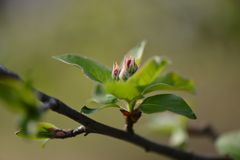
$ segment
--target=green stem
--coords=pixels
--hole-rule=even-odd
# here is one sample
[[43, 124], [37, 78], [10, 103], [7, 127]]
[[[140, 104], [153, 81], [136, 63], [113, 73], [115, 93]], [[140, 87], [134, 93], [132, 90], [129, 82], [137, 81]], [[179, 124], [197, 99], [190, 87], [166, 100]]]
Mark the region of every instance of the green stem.
[[133, 112], [134, 109], [136, 104], [136, 100], [131, 100], [133, 101], [129, 101], [128, 104], [128, 109], [130, 113]]

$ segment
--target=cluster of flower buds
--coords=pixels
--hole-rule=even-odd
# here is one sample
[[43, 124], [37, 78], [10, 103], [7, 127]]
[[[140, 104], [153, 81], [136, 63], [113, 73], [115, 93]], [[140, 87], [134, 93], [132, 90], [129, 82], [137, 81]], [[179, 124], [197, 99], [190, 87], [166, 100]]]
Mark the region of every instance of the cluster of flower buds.
[[124, 60], [122, 64], [121, 69], [117, 63], [116, 63], [113, 65], [112, 74], [113, 79], [116, 80], [124, 80], [124, 81], [128, 79], [130, 77], [137, 71], [138, 67], [136, 63], [135, 64], [135, 59], [130, 56], [125, 56]]

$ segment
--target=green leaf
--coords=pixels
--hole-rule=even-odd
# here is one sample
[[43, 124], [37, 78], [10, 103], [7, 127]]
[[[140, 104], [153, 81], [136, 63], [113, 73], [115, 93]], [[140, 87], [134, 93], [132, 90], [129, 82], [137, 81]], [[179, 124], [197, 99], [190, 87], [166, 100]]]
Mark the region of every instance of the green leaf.
[[88, 114], [94, 113], [100, 111], [100, 110], [113, 107], [114, 108], [119, 108], [121, 107], [116, 104], [108, 104], [101, 107], [95, 108], [90, 108], [86, 106], [85, 106], [81, 108], [81, 113]]
[[88, 114], [90, 114], [98, 111], [100, 109], [98, 108], [90, 108], [86, 106], [85, 106], [81, 108], [81, 113]]
[[37, 102], [37, 98], [29, 84], [16, 80], [7, 78], [0, 78], [0, 100], [1, 100], [7, 104], [8, 104], [8, 107], [14, 110], [25, 110], [31, 108], [36, 108]]
[[146, 98], [139, 106], [142, 112], [150, 114], [151, 113], [161, 112], [166, 111], [170, 111], [178, 114], [183, 115], [187, 117], [192, 119], [196, 119], [196, 115], [193, 112], [189, 106], [181, 97], [171, 94], [159, 94], [161, 95], [157, 95]]
[[2, 77], [1, 75], [0, 80], [0, 100], [5, 104], [4, 106], [11, 111], [12, 111], [16, 112], [20, 114], [20, 117], [19, 126], [25, 134], [29, 134], [31, 132], [29, 126], [30, 126], [36, 122], [41, 116], [42, 112], [40, 112], [37, 106], [39, 105], [37, 99], [36, 95], [31, 86], [31, 84], [17, 80], [7, 77]]
[[107, 104], [116, 103], [117, 102], [117, 98], [114, 96], [110, 94], [105, 94], [107, 95], [100, 96], [96, 96], [91, 99], [91, 101], [95, 102], [96, 103], [103, 104]]
[[138, 66], [140, 65], [142, 56], [143, 54], [146, 43], [146, 41], [143, 41], [140, 43], [129, 51], [128, 51], [127, 55], [131, 56], [131, 57], [135, 58], [135, 61]]
[[161, 60], [160, 57], [155, 57], [151, 59], [141, 68], [130, 78], [129, 79], [127, 82], [131, 83], [135, 83], [138, 86], [144, 86], [148, 85], [154, 81], [159, 75], [161, 73], [168, 63], [169, 62], [165, 60]]
[[111, 94], [115, 96], [120, 99], [124, 99], [128, 101], [130, 101], [136, 98], [141, 96], [139, 89], [133, 84], [131, 83], [127, 83], [123, 81], [113, 81], [105, 83], [104, 87], [105, 87], [106, 92]]
[[91, 100], [96, 103], [103, 104], [110, 104], [115, 103], [117, 102], [117, 98], [114, 96], [110, 94], [107, 94], [104, 89], [104, 88], [101, 84], [97, 84], [96, 89], [95, 87], [95, 92], [93, 98]]
[[239, 160], [240, 158], [240, 131], [233, 131], [235, 132], [226, 133], [222, 135], [218, 138], [216, 142], [216, 146], [218, 150], [221, 154], [228, 155], [232, 157], [237, 160]]
[[172, 72], [170, 73], [169, 73], [164, 76], [160, 77], [144, 89], [143, 94], [145, 94], [153, 91], [164, 90], [179, 90], [188, 91], [194, 93], [195, 91], [195, 89], [193, 81], [185, 78], [176, 73]]
[[67, 64], [69, 64], [77, 67], [83, 70], [86, 75], [91, 79], [98, 82], [102, 83], [108, 81], [112, 79], [111, 74], [111, 70], [105, 66], [96, 62], [93, 60], [83, 56], [71, 55], [72, 54], [68, 54], [64, 55], [56, 56], [52, 57]]
[[16, 133], [17, 136], [24, 138], [33, 139], [31, 140], [47, 139], [51, 138], [55, 135], [53, 135], [53, 130], [58, 128], [56, 126], [50, 123], [43, 122], [39, 122], [37, 125], [33, 126], [30, 127], [32, 127], [31, 130], [35, 130], [31, 133], [33, 134], [27, 134], [21, 129], [17, 132]]

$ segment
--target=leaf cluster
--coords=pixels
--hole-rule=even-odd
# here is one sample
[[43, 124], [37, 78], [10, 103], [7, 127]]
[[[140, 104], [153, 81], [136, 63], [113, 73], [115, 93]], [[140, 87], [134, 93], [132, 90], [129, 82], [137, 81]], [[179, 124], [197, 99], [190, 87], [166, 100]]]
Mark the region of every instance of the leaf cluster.
[[[99, 63], [92, 59], [80, 55], [70, 54], [55, 56], [53, 57], [60, 61], [77, 67], [83, 70], [83, 71], [87, 77], [96, 82], [96, 88], [91, 102], [98, 104], [99, 108], [93, 108], [83, 107], [82, 112], [86, 114], [92, 113], [102, 109], [112, 107], [119, 108], [128, 112], [132, 112], [137, 109], [144, 113], [149, 114], [158, 112], [169, 111], [185, 116], [192, 119], [196, 119], [196, 116], [186, 101], [182, 98], [174, 94], [154, 94], [158, 91], [170, 90], [171, 91], [180, 90], [193, 93], [195, 90], [193, 82], [174, 72], [163, 74], [163, 72], [169, 64], [168, 60], [158, 56], [151, 58], [142, 65], [141, 66], [141, 61], [145, 45], [144, 41], [129, 51], [126, 55], [132, 57], [135, 61], [139, 68], [133, 75], [126, 80], [117, 80], [112, 77], [112, 70], [104, 65]], [[123, 105], [122, 101], [127, 102]]]

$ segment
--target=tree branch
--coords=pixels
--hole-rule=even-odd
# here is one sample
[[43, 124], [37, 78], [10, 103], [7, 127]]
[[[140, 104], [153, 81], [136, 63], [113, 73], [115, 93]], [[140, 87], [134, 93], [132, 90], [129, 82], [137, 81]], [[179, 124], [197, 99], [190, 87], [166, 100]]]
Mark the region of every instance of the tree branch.
[[[35, 90], [38, 96], [38, 99], [45, 104], [42, 110], [47, 110], [48, 108], [55, 112], [65, 116], [85, 126], [77, 132], [79, 134], [83, 132], [87, 134], [90, 133], [94, 133], [103, 135], [122, 140], [136, 145], [150, 152], [150, 151], [176, 159], [181, 160], [233, 160], [227, 157], [213, 156], [208, 156], [200, 155], [185, 151], [179, 150], [175, 148], [161, 144], [156, 143], [146, 139], [136, 134], [132, 134], [106, 125], [96, 121], [84, 115], [73, 109], [61, 101], [42, 92], [37, 90]], [[16, 74], [12, 72], [1, 66], [0, 67], [0, 75], [7, 76], [16, 79], [20, 80], [20, 77]], [[72, 131], [67, 131], [61, 130], [62, 135], [60, 134], [55, 138], [64, 138], [76, 136], [78, 134], [72, 134]]]
[[53, 136], [50, 138], [55, 139], [60, 139], [71, 138], [86, 132], [86, 130], [84, 126], [81, 126], [77, 128], [72, 130], [56, 129], [51, 129], [51, 132]]
[[204, 123], [200, 124], [190, 124], [187, 126], [187, 130], [190, 135], [193, 136], [199, 136], [197, 137], [204, 136], [209, 138], [214, 142], [216, 140], [219, 135], [217, 131], [214, 128], [214, 127], [208, 124], [203, 124]]

